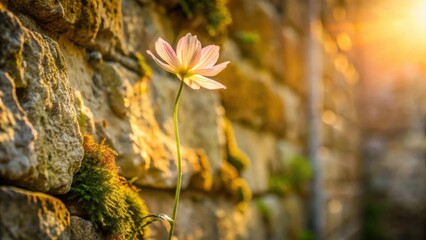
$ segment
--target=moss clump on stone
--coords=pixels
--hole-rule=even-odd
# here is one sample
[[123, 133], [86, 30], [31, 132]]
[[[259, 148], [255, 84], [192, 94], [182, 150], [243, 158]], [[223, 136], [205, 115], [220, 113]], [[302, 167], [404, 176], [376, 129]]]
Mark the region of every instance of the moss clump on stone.
[[[87, 214], [89, 219], [107, 236], [114, 239], [128, 239], [139, 226], [143, 223], [142, 218], [149, 213], [144, 202], [137, 194], [137, 189], [118, 174], [118, 168], [115, 163], [116, 152], [110, 148], [103, 142], [100, 144], [95, 143], [92, 136], [85, 136], [83, 145], [85, 153], [80, 170], [74, 177], [72, 187], [69, 194], [69, 200], [77, 202]], [[139, 239], [146, 237], [146, 232], [141, 231], [137, 234]]]
[[249, 166], [249, 159], [245, 153], [240, 150], [238, 146], [236, 141], [234, 132], [232, 128], [231, 122], [227, 119], [225, 119], [224, 122], [224, 130], [226, 141], [226, 160], [232, 165], [240, 172], [245, 169]]
[[210, 36], [216, 36], [224, 32], [226, 28], [232, 21], [230, 13], [226, 5], [228, 0], [180, 0], [179, 3], [181, 7], [185, 13], [188, 19], [192, 19], [196, 16], [202, 16], [205, 18], [208, 32]]
[[121, 188], [124, 193], [125, 197], [125, 201], [128, 207], [128, 212], [130, 215], [132, 221], [128, 222], [131, 224], [132, 232], [137, 231], [136, 236], [148, 236], [148, 228], [144, 228], [140, 230], [138, 230], [142, 224], [144, 224], [147, 222], [142, 218], [149, 214], [148, 209], [144, 201], [138, 196], [139, 189], [129, 183], [127, 183]]
[[278, 175], [271, 176], [270, 181], [270, 187], [272, 191], [280, 195], [285, 195], [292, 191], [303, 192], [303, 189], [306, 185], [312, 178], [312, 168], [309, 162], [305, 157], [301, 156], [297, 156], [291, 160], [289, 164], [284, 171], [284, 172]]

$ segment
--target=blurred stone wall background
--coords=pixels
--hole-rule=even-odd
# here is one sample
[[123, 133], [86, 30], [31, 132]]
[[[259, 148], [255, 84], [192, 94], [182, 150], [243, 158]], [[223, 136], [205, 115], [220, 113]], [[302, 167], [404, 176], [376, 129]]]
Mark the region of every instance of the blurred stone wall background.
[[[426, 178], [425, 155], [426, 150], [425, 139], [425, 104], [426, 78], [419, 68], [413, 65], [405, 65], [399, 71], [395, 68], [387, 69], [387, 74], [376, 76], [375, 81], [363, 83], [363, 100], [365, 113], [362, 118], [364, 129], [363, 153], [365, 164], [366, 185], [365, 217], [366, 221], [365, 234], [366, 239], [423, 239], [425, 235], [426, 214], [425, 210]], [[395, 99], [391, 105], [383, 105], [390, 98]], [[372, 91], [372, 85], [381, 92]], [[379, 112], [375, 110], [381, 108], [387, 110]]]
[[[423, 40], [418, 44], [409, 44], [407, 39], [419, 40], [417, 30], [415, 35], [410, 35], [410, 30], [406, 31], [406, 39], [399, 36], [401, 29], [390, 27], [381, 31], [376, 31], [385, 24], [378, 17], [378, 22], [362, 27], [359, 32], [362, 44], [359, 48], [359, 68], [363, 77], [359, 85], [360, 89], [359, 108], [363, 139], [362, 143], [363, 173], [365, 177], [364, 220], [364, 239], [424, 239], [426, 235], [426, 144], [426, 111], [425, 107], [426, 79], [424, 48]], [[379, 1], [372, 7], [370, 1], [362, 1], [362, 14], [366, 16], [385, 11], [395, 13], [400, 6], [411, 10], [411, 16], [418, 9], [409, 9], [425, 1], [412, 1], [405, 4], [395, 5], [396, 1]], [[386, 39], [396, 39], [396, 43], [389, 40], [386, 44]], [[411, 27], [405, 23], [404, 29]], [[417, 20], [418, 24], [425, 23]], [[368, 40], [376, 37], [375, 41]], [[395, 18], [393, 13], [390, 18]], [[378, 33], [372, 33], [371, 29]]]
[[[426, 79], [425, 65], [413, 59], [408, 59], [405, 52], [399, 55], [390, 56], [388, 49], [381, 49], [377, 43], [368, 46], [363, 49], [360, 66], [365, 80], [360, 83], [360, 110], [364, 113], [360, 117], [363, 129], [362, 152], [363, 156], [365, 181], [365, 206], [364, 216], [365, 222], [364, 235], [365, 239], [425, 239], [426, 211], [425, 205], [426, 199], [426, 111], [425, 107]], [[409, 56], [414, 56], [422, 51], [416, 48]], [[425, 61], [423, 55], [421, 60]]]
[[[176, 78], [162, 71], [149, 59], [143, 60], [148, 49], [153, 49], [155, 40], [160, 36], [172, 43], [188, 32], [198, 35], [203, 44], [217, 44], [221, 46], [221, 61], [228, 60], [232, 63], [216, 79], [228, 87], [223, 91], [212, 91], [184, 89], [179, 116], [184, 160], [183, 192], [179, 209], [176, 235], [182, 239], [311, 239], [312, 233], [308, 230], [313, 218], [309, 211], [311, 192], [309, 185], [312, 172], [307, 156], [308, 122], [308, 92], [306, 76], [307, 5], [305, 1], [250, 0], [214, 1], [137, 0], [33, 1], [25, 0], [15, 1], [1, 0], [0, 21], [1, 136], [0, 141], [0, 235], [7, 239], [89, 239], [98, 237], [90, 222], [74, 215], [59, 199], [70, 190], [73, 175], [77, 172], [83, 157], [82, 134], [94, 135], [99, 142], [103, 139], [118, 153], [117, 163], [123, 176], [134, 180], [151, 213], [171, 213], [177, 173], [172, 126], [172, 106], [178, 85]], [[357, 5], [350, 1], [322, 1], [319, 18], [314, 24], [314, 42], [321, 74], [317, 78], [320, 82], [321, 147], [318, 151], [322, 174], [321, 183], [323, 195], [321, 218], [326, 239], [358, 239], [360, 234], [361, 176], [359, 151], [360, 131], [356, 104], [359, 78], [353, 46], [356, 29], [351, 25]], [[151, 228], [151, 239], [164, 239], [167, 233], [167, 224], [155, 223]]]

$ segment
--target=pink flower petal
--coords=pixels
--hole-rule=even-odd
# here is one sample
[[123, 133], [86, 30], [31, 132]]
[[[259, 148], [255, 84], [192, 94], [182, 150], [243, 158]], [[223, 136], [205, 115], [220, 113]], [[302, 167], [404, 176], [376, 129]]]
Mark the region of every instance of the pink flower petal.
[[199, 69], [195, 69], [193, 72], [194, 74], [198, 74], [204, 76], [214, 76], [221, 72], [229, 63], [229, 61], [219, 64], [214, 66], [210, 68]]
[[161, 38], [160, 38], [156, 41], [155, 46], [156, 50], [158, 55], [169, 65], [174, 67], [176, 70], [179, 66], [179, 64], [176, 53], [175, 52], [168, 42], [165, 41]]
[[198, 85], [204, 88], [212, 90], [217, 89], [226, 89], [226, 87], [222, 84], [218, 82], [208, 78], [204, 77], [200, 75], [192, 75], [192, 76], [188, 78], [190, 80], [194, 82]]
[[188, 79], [189, 78], [185, 78], [184, 81], [189, 87], [195, 90], [200, 89], [200, 86], [193, 81]]
[[209, 68], [213, 66], [217, 61], [219, 57], [219, 47], [215, 45], [211, 45], [204, 47], [201, 51], [201, 56], [196, 66], [192, 68], [195, 70], [197, 68]]
[[163, 62], [156, 57], [155, 56], [152, 52], [148, 50], [147, 52], [154, 60], [160, 67], [166, 71], [173, 73], [177, 73], [176, 72], [175, 68]]
[[178, 58], [181, 65], [184, 69], [188, 69], [191, 65], [192, 64], [194, 64], [198, 62], [201, 55], [200, 50], [201, 52], [201, 44], [199, 40], [198, 41], [197, 36], [192, 36], [190, 32], [187, 35], [183, 37], [178, 41], [176, 54], [177, 52], [177, 58]]

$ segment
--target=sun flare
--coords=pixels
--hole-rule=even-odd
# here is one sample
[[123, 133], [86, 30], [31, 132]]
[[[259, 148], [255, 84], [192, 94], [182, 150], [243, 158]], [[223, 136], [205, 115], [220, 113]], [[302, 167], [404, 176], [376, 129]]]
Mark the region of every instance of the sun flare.
[[407, 61], [405, 60], [426, 62], [426, 0], [387, 0], [385, 1], [378, 1], [374, 7], [362, 12], [362, 16], [359, 23], [359, 28], [361, 32], [361, 38], [359, 44], [364, 47], [370, 47], [376, 51], [387, 60], [396, 61]]

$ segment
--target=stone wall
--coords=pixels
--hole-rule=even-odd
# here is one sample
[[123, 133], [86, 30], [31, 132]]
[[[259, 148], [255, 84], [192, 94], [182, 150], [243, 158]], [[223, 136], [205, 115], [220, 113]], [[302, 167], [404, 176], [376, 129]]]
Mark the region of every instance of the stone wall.
[[[206, 1], [202, 4], [195, 1], [151, 0], [30, 1], [26, 0], [14, 1], [2, 0], [0, 11], [0, 63], [1, 95], [0, 181], [3, 186], [0, 192], [0, 236], [5, 239], [26, 239], [29, 235], [47, 239], [81, 239], [90, 235], [94, 240], [100, 237], [90, 222], [75, 215], [69, 205], [65, 206], [63, 202], [83, 159], [82, 135], [94, 135], [97, 141], [104, 141], [118, 153], [116, 161], [122, 175], [141, 189], [140, 194], [151, 212], [171, 214], [177, 175], [172, 118], [173, 102], [179, 83], [175, 77], [160, 70], [146, 55], [146, 50], [153, 49], [155, 40], [160, 36], [173, 43], [187, 32], [196, 33], [203, 44], [217, 44], [221, 46], [221, 61], [228, 60], [232, 62], [216, 79], [227, 86], [227, 90], [213, 91], [184, 89], [179, 118], [184, 161], [183, 190], [179, 209], [176, 233], [179, 239], [296, 239], [311, 236], [307, 226], [312, 217], [308, 210], [312, 169], [306, 156], [308, 133], [307, 97], [309, 93], [306, 82], [305, 53], [307, 6], [303, 1], [246, 0], [220, 1]], [[323, 193], [323, 228], [327, 239], [356, 238], [359, 226], [359, 161], [357, 153], [359, 138], [355, 100], [356, 96], [357, 74], [350, 45], [352, 34], [332, 27], [350, 21], [351, 4], [341, 5], [325, 0], [321, 10], [322, 19], [316, 22], [315, 39], [322, 66], [321, 97], [322, 128], [320, 153]], [[158, 222], [150, 225], [150, 239], [164, 239], [169, 225]], [[32, 225], [22, 219], [31, 219]], [[5, 216], [17, 216], [14, 220]]]

